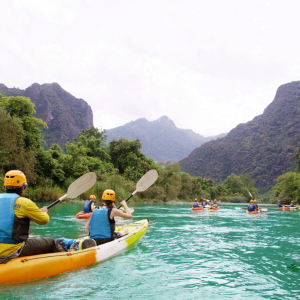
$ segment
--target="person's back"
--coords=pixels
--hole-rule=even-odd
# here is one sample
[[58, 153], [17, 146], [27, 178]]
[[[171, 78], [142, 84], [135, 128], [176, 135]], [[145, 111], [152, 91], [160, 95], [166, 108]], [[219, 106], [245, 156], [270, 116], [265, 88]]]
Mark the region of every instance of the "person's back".
[[253, 211], [255, 210], [255, 206], [254, 205], [253, 200], [251, 200], [249, 205], [248, 206], [248, 211], [252, 212]]
[[295, 207], [294, 202], [295, 201], [291, 201], [290, 207]]
[[279, 199], [277, 205], [278, 207], [282, 207], [282, 205]]
[[89, 213], [93, 211], [95, 208], [94, 201], [95, 203], [96, 197], [97, 196], [91, 195], [90, 196], [88, 201], [87, 199], [84, 203], [84, 209], [83, 209], [85, 213]]
[[115, 192], [112, 190], [106, 190], [103, 192], [102, 199], [103, 203], [101, 209], [94, 209], [88, 224], [90, 238], [94, 239], [98, 245], [108, 242], [121, 237], [128, 234], [128, 230], [122, 230], [118, 232], [115, 232], [115, 221], [114, 216], [119, 216], [123, 218], [132, 218], [131, 213], [124, 199], [121, 204], [124, 208], [126, 213], [121, 212], [120, 210], [116, 208], [114, 204], [115, 198]]
[[198, 203], [197, 199], [195, 199], [193, 204], [193, 208], [198, 208], [199, 207], [199, 203]]
[[202, 206], [204, 207], [209, 204], [207, 202], [205, 198], [202, 203]]

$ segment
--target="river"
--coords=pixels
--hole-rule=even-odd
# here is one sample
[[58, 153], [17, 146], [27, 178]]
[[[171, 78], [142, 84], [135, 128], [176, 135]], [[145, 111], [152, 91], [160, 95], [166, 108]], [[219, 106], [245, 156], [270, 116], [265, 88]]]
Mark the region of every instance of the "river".
[[[222, 206], [220, 211], [192, 212], [186, 204], [177, 205], [163, 204], [159, 205], [135, 205], [134, 220], [146, 219], [150, 221], [148, 231], [135, 247], [104, 262], [50, 278], [26, 283], [8, 285], [0, 287], [0, 299], [169, 299], [300, 299], [300, 253], [299, 249], [300, 237], [300, 211], [278, 211], [273, 207], [269, 207], [267, 212], [256, 215], [246, 215], [244, 208], [231, 206]], [[83, 205], [66, 203], [54, 206], [49, 212], [51, 219], [48, 225], [40, 226], [32, 223], [31, 230], [32, 235], [73, 238], [85, 235], [84, 228], [85, 220], [78, 220], [74, 217]]]

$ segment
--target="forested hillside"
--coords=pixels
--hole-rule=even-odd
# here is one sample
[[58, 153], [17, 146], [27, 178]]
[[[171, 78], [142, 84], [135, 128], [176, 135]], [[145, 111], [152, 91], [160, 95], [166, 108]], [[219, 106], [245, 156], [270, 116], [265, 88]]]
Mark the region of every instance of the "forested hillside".
[[[142, 152], [148, 157], [156, 161], [178, 161], [188, 155], [192, 150], [206, 142], [215, 138], [220, 136], [213, 137], [205, 137], [190, 130], [180, 129], [176, 127], [173, 121], [166, 116], [164, 116], [154, 121], [148, 121], [147, 119], [143, 118], [131, 122], [119, 127], [112, 129], [106, 131], [108, 143], [113, 139], [117, 140], [122, 137], [129, 140], [140, 139], [142, 146]], [[226, 134], [220, 135], [223, 136]]]
[[84, 129], [90, 128], [93, 124], [93, 113], [90, 106], [84, 100], [76, 98], [61, 88], [59, 84], [56, 83], [40, 85], [36, 83], [23, 90], [16, 88], [7, 88], [4, 84], [0, 84], [0, 93], [6, 96], [22, 96], [29, 97], [35, 105], [36, 117], [42, 119], [47, 124], [48, 128], [44, 128], [42, 134], [45, 148], [49, 148], [53, 143], [57, 143], [61, 146], [64, 146], [67, 141], [71, 141]]
[[224, 138], [209, 142], [196, 149], [187, 157], [180, 161], [181, 169], [193, 175], [211, 178], [217, 183], [223, 182], [231, 173], [240, 174], [249, 173], [255, 179], [257, 187], [264, 191], [268, 189], [276, 183], [276, 178], [281, 175], [289, 171], [296, 170], [296, 162], [294, 156], [300, 143], [300, 82], [292, 82], [279, 87], [272, 103], [264, 110], [263, 114], [256, 117], [251, 121], [247, 123], [239, 125], [228, 133]]

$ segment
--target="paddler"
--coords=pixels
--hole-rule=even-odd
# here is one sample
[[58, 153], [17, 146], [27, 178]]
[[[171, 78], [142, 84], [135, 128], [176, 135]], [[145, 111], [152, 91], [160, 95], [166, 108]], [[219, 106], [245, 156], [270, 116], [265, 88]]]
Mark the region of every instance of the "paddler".
[[46, 225], [49, 221], [49, 217], [46, 206], [40, 209], [36, 205], [33, 201], [23, 197], [27, 183], [26, 177], [23, 172], [17, 170], [13, 170], [5, 173], [4, 184], [6, 193], [0, 195], [0, 264], [8, 261], [13, 258], [18, 257], [49, 253], [64, 251], [60, 245], [56, 244], [54, 239], [50, 238], [29, 238], [29, 229], [31, 220], [40, 225]]
[[120, 230], [122, 231], [115, 232], [115, 221], [114, 217], [117, 216], [129, 219], [133, 217], [129, 209], [125, 200], [120, 203], [125, 210], [125, 213], [118, 209], [116, 207], [114, 203], [115, 199], [115, 191], [108, 189], [103, 192], [102, 199], [102, 204], [101, 208], [94, 210], [88, 223], [86, 227], [89, 231], [90, 237], [96, 241], [97, 245], [103, 244], [119, 238], [129, 233], [127, 229]]
[[213, 205], [211, 206], [215, 207], [218, 207], [218, 204], [217, 199], [214, 199]]
[[295, 201], [291, 201], [290, 207], [295, 207], [294, 202]]
[[202, 206], [204, 207], [208, 205], [208, 201], [207, 203], [206, 199], [203, 199]]
[[257, 200], [253, 200], [254, 208], [255, 206], [255, 211], [258, 211], [259, 207], [258, 208]]
[[84, 203], [84, 213], [88, 213], [92, 212], [95, 208], [95, 204], [96, 196], [94, 195], [90, 195], [89, 200], [86, 200]]
[[194, 201], [192, 208], [198, 208], [199, 206], [199, 204], [197, 198], [195, 198]]
[[255, 201], [251, 200], [250, 199], [250, 204], [249, 204], [247, 209], [250, 213], [251, 212], [255, 211], [255, 207], [253, 202]]
[[277, 205], [278, 207], [282, 207], [282, 205], [279, 199]]

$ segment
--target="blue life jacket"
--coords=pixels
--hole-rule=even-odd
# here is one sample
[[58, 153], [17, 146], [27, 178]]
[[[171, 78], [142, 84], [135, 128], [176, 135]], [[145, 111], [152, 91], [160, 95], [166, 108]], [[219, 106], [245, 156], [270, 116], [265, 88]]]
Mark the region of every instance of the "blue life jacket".
[[290, 207], [294, 207], [295, 206], [292, 202], [290, 205]]
[[258, 208], [258, 207], [257, 203], [254, 203], [254, 207], [257, 208]]
[[91, 208], [92, 201], [90, 200], [86, 200], [84, 203], [84, 212], [87, 213], [91, 212], [92, 211]]
[[108, 239], [112, 239], [113, 237], [113, 233], [115, 229], [115, 221], [114, 219], [110, 220], [110, 215], [112, 208], [109, 209], [105, 207], [106, 208], [99, 209], [95, 209], [92, 214], [91, 216], [90, 225], [90, 238], [97, 240]]
[[254, 211], [255, 209], [255, 207], [253, 203], [250, 203], [248, 207], [248, 211]]
[[199, 206], [198, 202], [194, 202], [193, 207], [194, 208], [199, 207]]
[[0, 243], [11, 244], [18, 244], [19, 242], [14, 240], [13, 238], [14, 220], [15, 219], [14, 208], [15, 201], [20, 197], [18, 194], [12, 193], [7, 193], [5, 194], [0, 194]]
[[213, 206], [214, 205], [218, 206], [218, 202], [213, 202]]
[[282, 205], [279, 201], [277, 205], [279, 206], [277, 207], [282, 207]]
[[203, 207], [207, 205], [207, 202], [205, 201], [201, 203], [203, 204], [202, 205]]

